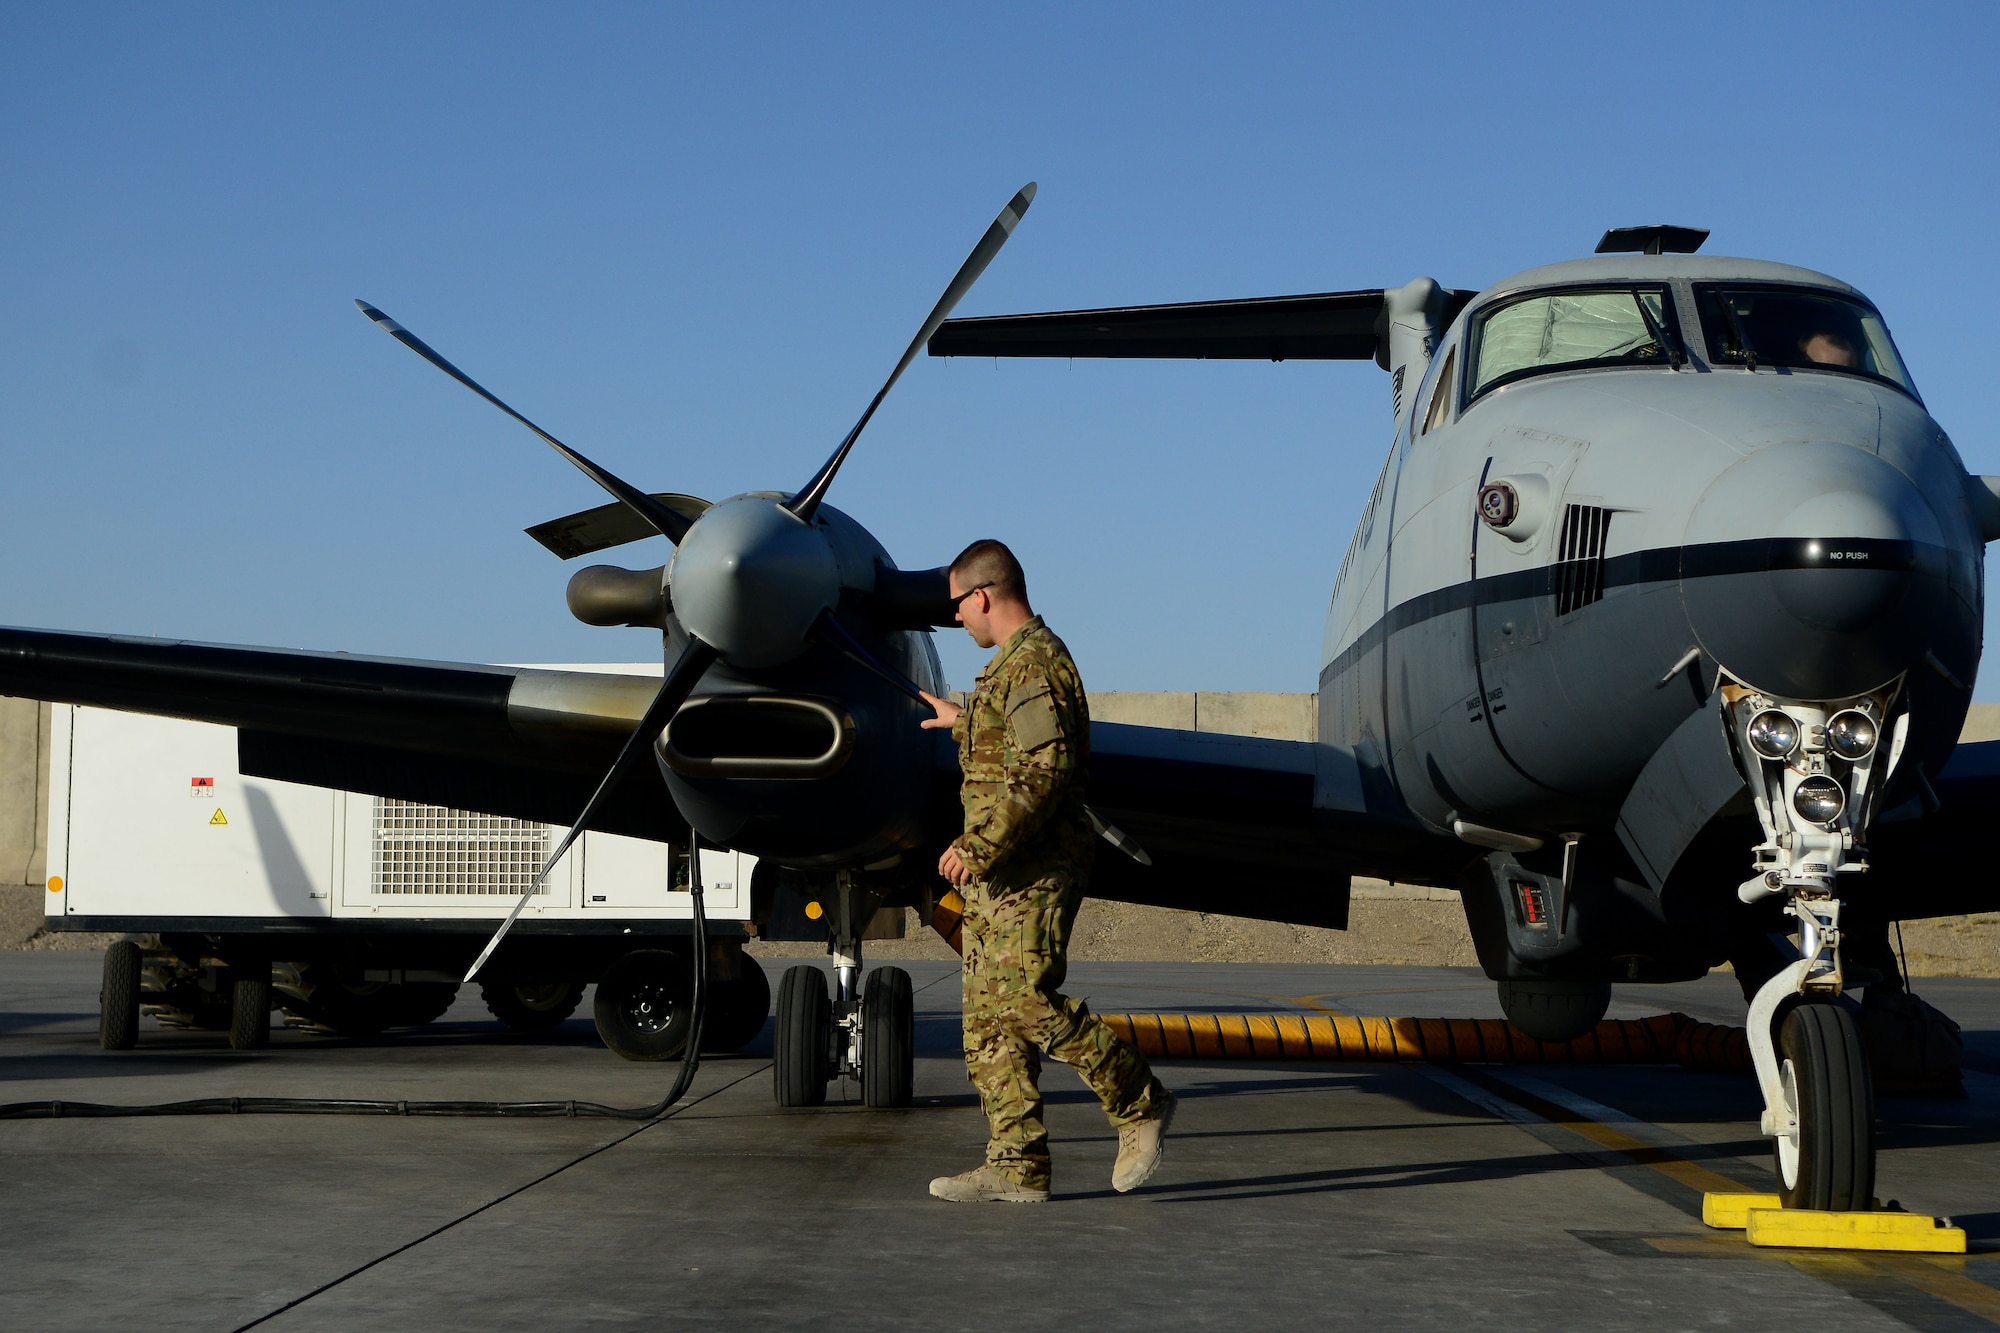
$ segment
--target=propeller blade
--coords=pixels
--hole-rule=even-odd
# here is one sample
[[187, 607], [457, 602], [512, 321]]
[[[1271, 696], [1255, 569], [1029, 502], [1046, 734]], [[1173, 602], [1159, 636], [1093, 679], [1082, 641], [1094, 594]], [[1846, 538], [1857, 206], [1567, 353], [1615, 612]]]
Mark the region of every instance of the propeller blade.
[[786, 503], [786, 507], [801, 520], [810, 521], [851, 448], [902, 373], [940, 327], [1009, 238], [1035, 197], [1037, 187], [1032, 181], [1017, 192], [980, 239], [889, 376], [852, 429], [811, 481]]
[[[622, 504], [612, 503], [544, 522], [523, 530], [531, 537], [560, 558], [566, 560], [648, 538], [656, 534], [647, 522]], [[675, 493], [654, 493], [652, 498], [685, 517], [690, 525], [710, 506], [710, 502], [691, 496]]]
[[677, 544], [692, 526], [692, 521], [651, 496], [635, 488], [570, 448], [483, 387], [412, 333], [378, 309], [358, 299], [354, 303], [370, 319], [417, 354], [532, 431], [603, 488], [644, 519], [656, 531]]
[[705, 670], [719, 655], [713, 647], [693, 637], [666, 673], [660, 689], [576, 821], [472, 965], [461, 984], [469, 984], [488, 961], [512, 925], [564, 855], [583, 834], [612, 791], [633, 768], [695, 687]]
[[833, 647], [917, 702], [924, 702], [921, 689], [904, 674], [882, 662], [844, 626], [838, 621], [830, 610], [822, 610], [809, 635]]

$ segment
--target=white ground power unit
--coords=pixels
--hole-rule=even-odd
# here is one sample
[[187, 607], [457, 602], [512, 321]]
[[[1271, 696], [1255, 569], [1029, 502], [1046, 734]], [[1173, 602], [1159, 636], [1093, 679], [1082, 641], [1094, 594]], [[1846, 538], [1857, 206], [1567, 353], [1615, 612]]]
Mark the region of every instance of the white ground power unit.
[[[133, 937], [107, 951], [102, 1036], [107, 1049], [134, 1045], [141, 1007], [168, 1024], [227, 1031], [232, 1046], [261, 1046], [275, 1007], [295, 1025], [354, 1036], [430, 1022], [450, 1006], [468, 964], [568, 830], [528, 821], [240, 775], [234, 728], [61, 704], [53, 709], [47, 913], [54, 930], [119, 932]], [[576, 1009], [588, 984], [597, 984], [593, 1015], [608, 1046], [633, 1060], [674, 1058], [684, 1046], [692, 993], [691, 914], [685, 851], [659, 843], [588, 831], [543, 884], [479, 980], [489, 1009], [517, 1030], [553, 1027]], [[703, 851], [701, 869], [711, 933], [710, 992], [703, 1047], [732, 1050], [757, 1035], [769, 1010], [769, 987], [757, 963], [742, 953], [755, 859], [727, 851]]]

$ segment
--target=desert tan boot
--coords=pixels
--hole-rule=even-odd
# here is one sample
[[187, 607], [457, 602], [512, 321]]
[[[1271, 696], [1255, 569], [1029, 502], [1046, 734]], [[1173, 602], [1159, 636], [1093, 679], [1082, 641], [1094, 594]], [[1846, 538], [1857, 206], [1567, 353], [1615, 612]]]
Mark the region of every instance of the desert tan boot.
[[1112, 1187], [1119, 1192], [1129, 1192], [1147, 1181], [1157, 1170], [1162, 1159], [1162, 1144], [1178, 1104], [1170, 1093], [1157, 1116], [1121, 1128], [1119, 1132], [1120, 1149], [1114, 1168]]
[[983, 1166], [959, 1175], [935, 1178], [930, 1185], [931, 1196], [954, 1202], [990, 1202], [1035, 1203], [1046, 1202], [1049, 1197], [1048, 1188], [1017, 1184], [989, 1166]]

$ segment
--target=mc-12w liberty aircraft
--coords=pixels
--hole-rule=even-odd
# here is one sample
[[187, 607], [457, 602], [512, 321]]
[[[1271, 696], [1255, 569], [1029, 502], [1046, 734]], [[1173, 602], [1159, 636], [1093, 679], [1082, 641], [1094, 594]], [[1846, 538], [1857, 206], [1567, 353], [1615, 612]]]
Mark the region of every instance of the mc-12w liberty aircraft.
[[[871, 1105], [908, 1101], [908, 991], [861, 981], [861, 930], [878, 905], [915, 904], [940, 887], [930, 867], [959, 826], [956, 755], [914, 694], [945, 688], [927, 631], [954, 619], [943, 568], [904, 572], [861, 524], [824, 502], [835, 475], [888, 390], [924, 347], [933, 355], [1372, 359], [1391, 375], [1394, 441], [1331, 591], [1316, 742], [1284, 742], [1095, 723], [1089, 800], [1122, 855], [1101, 856], [1091, 892], [1104, 898], [1341, 927], [1353, 874], [1459, 889], [1481, 962], [1515, 1025], [1544, 1041], [1580, 1036], [1604, 1014], [1614, 982], [1691, 980], [1728, 961], [1753, 995], [1748, 1031], [1786, 1202], [1807, 1208], [1869, 1208], [1874, 1174], [1871, 1077], [1849, 989], [1897, 990], [1888, 921], [2000, 907], [1980, 824], [2000, 799], [2000, 745], [1955, 746], [1980, 656], [1983, 542], [2000, 536], [2000, 479], [1971, 476], [1923, 405], [1875, 307], [1840, 280], [1782, 264], [1695, 256], [1706, 231], [1649, 226], [1607, 232], [1596, 257], [1530, 270], [1474, 294], [1421, 279], [1396, 289], [971, 319], [948, 317], [1033, 201], [1029, 185], [1002, 210], [847, 438], [798, 491], [752, 491], [714, 504], [628, 485], [534, 425], [376, 308], [361, 309], [393, 336], [538, 434], [616, 499], [528, 531], [564, 559], [660, 534], [677, 544], [663, 569], [585, 568], [570, 583], [570, 609], [588, 623], [662, 629], [664, 680], [19, 630], [0, 631], [0, 692], [234, 724], [244, 773], [678, 842], [693, 834], [759, 856], [761, 912], [820, 902], [838, 994], [811, 968], [794, 969], [780, 988], [774, 1058], [779, 1101], [810, 1105], [838, 1073], [860, 1074]], [[534, 954], [515, 938], [492, 952], [488, 973], [532, 975]]]

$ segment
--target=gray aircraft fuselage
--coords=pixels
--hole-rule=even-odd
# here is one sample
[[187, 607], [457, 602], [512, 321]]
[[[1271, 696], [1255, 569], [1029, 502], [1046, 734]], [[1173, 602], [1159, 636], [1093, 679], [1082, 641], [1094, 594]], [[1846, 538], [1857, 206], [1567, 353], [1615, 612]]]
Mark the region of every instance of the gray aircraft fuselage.
[[[1866, 298], [1832, 277], [1780, 264], [1692, 255], [1632, 255], [1579, 260], [1526, 271], [1479, 294], [1440, 336], [1418, 387], [1400, 400], [1395, 440], [1334, 588], [1319, 677], [1321, 742], [1353, 750], [1371, 793], [1392, 793], [1422, 825], [1449, 836], [1458, 822], [1542, 837], [1605, 835], [1641, 770], [1719, 681], [1732, 681], [1781, 699], [1840, 699], [1900, 682], [1909, 720], [1900, 763], [1937, 772], [1961, 728], [1982, 645], [1982, 540], [1962, 460], [1914, 393], [1856, 370], [1713, 359], [1696, 293], [1707, 284]], [[1472, 395], [1470, 363], [1482, 315], [1530, 293], [1624, 286], [1663, 288], [1686, 362], [1551, 369]], [[1482, 485], [1513, 477], [1539, 521], [1522, 537], [1480, 520]]]

